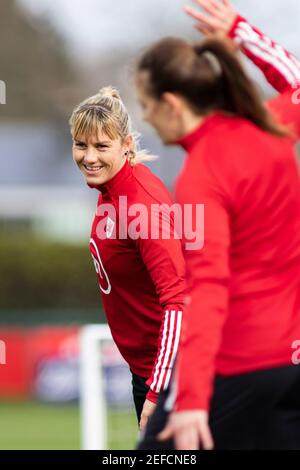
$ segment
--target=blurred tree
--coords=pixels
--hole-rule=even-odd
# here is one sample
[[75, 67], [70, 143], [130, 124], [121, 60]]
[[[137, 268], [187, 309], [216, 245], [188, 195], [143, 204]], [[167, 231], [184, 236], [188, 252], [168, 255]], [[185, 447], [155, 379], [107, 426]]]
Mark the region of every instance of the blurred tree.
[[40, 17], [32, 17], [27, 13], [13, 0], [1, 0], [0, 8], [1, 20], [0, 65], [0, 79], [5, 81], [7, 89], [6, 105], [0, 108], [0, 119], [54, 120], [65, 117], [70, 111], [80, 92], [81, 85], [78, 73], [67, 53], [63, 39], [52, 26], [48, 19]]

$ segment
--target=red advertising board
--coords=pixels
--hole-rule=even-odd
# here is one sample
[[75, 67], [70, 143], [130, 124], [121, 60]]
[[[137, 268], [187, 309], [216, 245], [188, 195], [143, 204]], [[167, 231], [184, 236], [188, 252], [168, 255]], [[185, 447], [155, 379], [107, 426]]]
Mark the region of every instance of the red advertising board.
[[79, 327], [49, 327], [34, 328], [0, 328], [0, 336], [2, 357], [0, 361], [0, 398], [7, 398], [14, 399], [29, 398], [32, 394], [35, 380], [39, 366], [46, 361], [55, 360], [66, 360], [78, 357], [78, 337]]

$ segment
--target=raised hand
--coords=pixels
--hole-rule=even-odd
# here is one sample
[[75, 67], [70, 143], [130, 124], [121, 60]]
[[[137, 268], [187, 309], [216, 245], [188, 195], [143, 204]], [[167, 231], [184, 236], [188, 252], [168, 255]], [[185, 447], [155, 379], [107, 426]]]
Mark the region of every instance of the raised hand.
[[212, 35], [217, 35], [223, 37], [227, 36], [237, 16], [237, 13], [231, 4], [229, 0], [192, 0], [205, 12], [201, 12], [189, 6], [185, 6], [184, 9], [187, 14], [196, 20], [195, 28], [206, 36]]

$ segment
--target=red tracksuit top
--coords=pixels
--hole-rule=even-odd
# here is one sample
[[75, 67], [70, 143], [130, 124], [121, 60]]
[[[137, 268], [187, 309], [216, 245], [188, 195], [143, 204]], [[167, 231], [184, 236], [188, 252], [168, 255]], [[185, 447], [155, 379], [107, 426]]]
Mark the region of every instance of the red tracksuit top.
[[[132, 372], [148, 379], [147, 383], [150, 389], [146, 398], [155, 402], [159, 392], [167, 387], [179, 342], [183, 305], [185, 298], [185, 265], [180, 240], [174, 238], [174, 226], [172, 222], [170, 239], [162, 239], [161, 232], [158, 239], [139, 238], [135, 240], [129, 237], [123, 239], [120, 235], [120, 224], [127, 234], [130, 225], [136, 216], [126, 217], [123, 209], [119, 210], [119, 197], [127, 197], [126, 203], [129, 209], [134, 204], [143, 204], [148, 211], [149, 226], [152, 205], [163, 204], [170, 206], [174, 203], [168, 191], [160, 180], [144, 164], [138, 164], [132, 167], [126, 159], [124, 166], [111, 180], [97, 188], [101, 191], [98, 201], [96, 213], [92, 227], [90, 247], [97, 274], [105, 312], [115, 342], [124, 358], [129, 365]], [[102, 212], [105, 204], [113, 205], [116, 210], [116, 215]], [[97, 229], [105, 224], [106, 238], [101, 240], [97, 235]], [[166, 212], [164, 217], [174, 222], [174, 216], [169, 217]]]
[[179, 349], [174, 392], [176, 410], [209, 409], [215, 374], [227, 376], [257, 370], [292, 364], [293, 342], [300, 339], [300, 181], [294, 146], [300, 135], [300, 93], [295, 90], [300, 79], [300, 64], [293, 56], [253, 27], [243, 17], [238, 17], [229, 35], [241, 45], [243, 51], [262, 70], [268, 81], [282, 94], [267, 104], [282, 122], [292, 124], [295, 131], [295, 140], [288, 138], [281, 139], [261, 130], [248, 120], [218, 112], [210, 116], [194, 131], [179, 142], [188, 152], [183, 169], [176, 183], [176, 203], [204, 204], [204, 247], [196, 251], [185, 251], [189, 304], [185, 312]]

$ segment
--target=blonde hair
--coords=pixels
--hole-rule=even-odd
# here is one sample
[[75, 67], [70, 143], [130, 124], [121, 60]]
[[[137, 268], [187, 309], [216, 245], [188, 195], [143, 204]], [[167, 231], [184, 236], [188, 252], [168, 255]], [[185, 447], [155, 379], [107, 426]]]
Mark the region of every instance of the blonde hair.
[[143, 161], [148, 161], [157, 159], [158, 157], [153, 155], [149, 155], [146, 150], [140, 150], [139, 143], [140, 134], [132, 130], [132, 123], [130, 117], [117, 89], [113, 87], [109, 86], [100, 89], [98, 93], [88, 98], [75, 107], [69, 121], [72, 137], [75, 139], [85, 136], [98, 135], [99, 132], [104, 132], [112, 141], [120, 137], [122, 142], [130, 134], [133, 138], [131, 147], [127, 157], [129, 163], [133, 166]]

